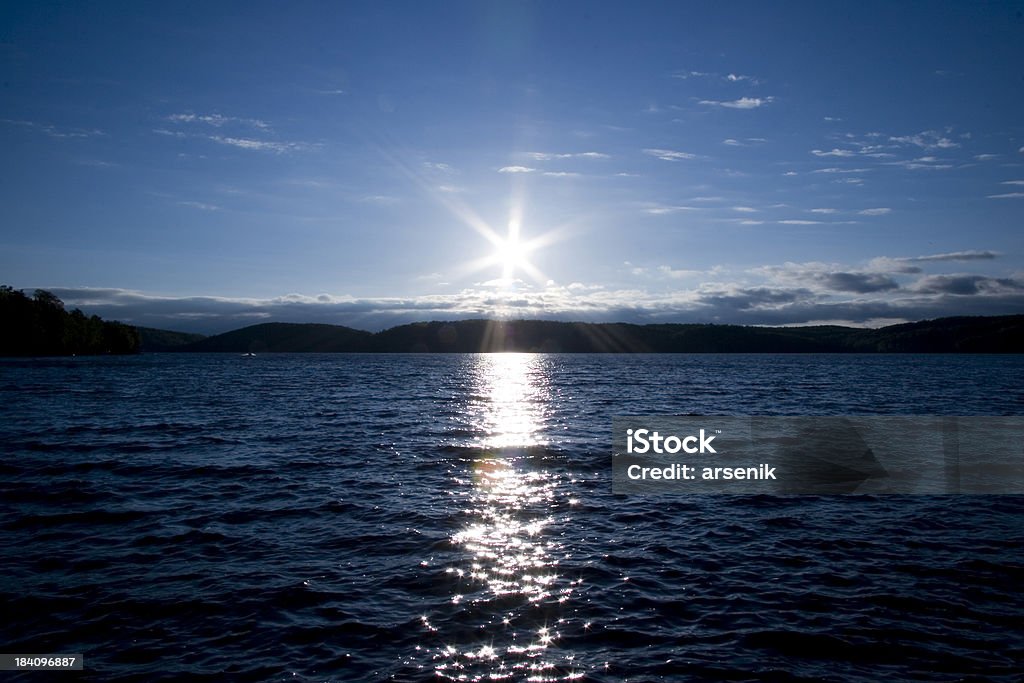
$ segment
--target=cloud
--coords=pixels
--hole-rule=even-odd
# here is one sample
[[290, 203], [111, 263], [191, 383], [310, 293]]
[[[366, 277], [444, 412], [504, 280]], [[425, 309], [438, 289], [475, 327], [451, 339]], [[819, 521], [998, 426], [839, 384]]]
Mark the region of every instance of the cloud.
[[838, 117], [826, 116], [822, 118], [824, 119], [822, 120], [829, 122], [839, 122], [843, 121], [843, 119]]
[[1008, 185], [1024, 185], [1024, 180], [1012, 180], [1008, 181], [1002, 181], [1001, 184]]
[[584, 159], [607, 159], [611, 157], [607, 154], [590, 151], [592, 152], [572, 153], [556, 153], [534, 152], [529, 152], [524, 155], [536, 161], [545, 161], [563, 159], [571, 159], [575, 158]]
[[976, 161], [986, 161], [996, 159], [1001, 155], [995, 154], [978, 154], [973, 157]]
[[106, 133], [98, 129], [72, 128], [24, 120], [0, 119], [0, 123], [26, 128], [46, 135], [54, 139], [84, 138], [105, 136]]
[[655, 215], [663, 215], [680, 212], [689, 211], [696, 211], [701, 210], [697, 207], [674, 205], [659, 205], [655, 204], [644, 209], [644, 212]]
[[393, 205], [398, 204], [402, 201], [396, 197], [388, 195], [365, 195], [357, 200], [361, 202], [382, 205]]
[[836, 167], [830, 167], [828, 168], [824, 168], [811, 171], [811, 173], [820, 174], [835, 174], [858, 173], [870, 172], [870, 169], [864, 168], [853, 168], [847, 169]]
[[997, 252], [986, 250], [970, 250], [966, 251], [944, 253], [906, 258], [902, 260], [913, 262], [957, 261], [991, 260], [998, 258], [1000, 254]]
[[916, 159], [891, 162], [885, 162], [888, 165], [900, 166], [909, 170], [947, 170], [953, 168], [953, 165], [949, 163], [942, 163], [942, 160], [934, 156], [924, 156]]
[[427, 161], [422, 164], [424, 168], [430, 171], [434, 171], [447, 174], [452, 174], [456, 172], [454, 168], [448, 164], [444, 163]]
[[194, 201], [179, 201], [178, 205], [206, 211], [218, 211], [221, 207], [211, 204]]
[[674, 269], [667, 265], [662, 265], [657, 268], [657, 273], [662, 276], [671, 279], [680, 279], [697, 277], [704, 275], [706, 271], [683, 269]]
[[703, 105], [714, 106], [736, 109], [754, 109], [771, 103], [775, 97], [768, 96], [763, 98], [757, 98], [743, 97], [736, 100], [728, 101], [702, 100], [699, 103]]
[[120, 166], [116, 163], [97, 159], [80, 159], [72, 162], [76, 165], [94, 168], [110, 168]]
[[696, 77], [706, 77], [714, 75], [708, 72], [692, 71], [682, 71], [680, 72], [676, 72], [671, 75], [671, 77], [683, 80]]
[[543, 172], [542, 175], [550, 177], [579, 177], [580, 175], [579, 173], [571, 172]]
[[1000, 294], [1024, 292], [1024, 282], [1008, 278], [994, 278], [977, 275], [959, 274], [955, 275], [937, 275], [925, 276], [915, 284], [914, 289], [919, 292], [957, 295], [958, 296], [973, 296], [983, 294]]
[[872, 272], [915, 274], [922, 272], [922, 268], [916, 264], [952, 262], [964, 262], [993, 260], [999, 257], [999, 253], [986, 250], [968, 250], [966, 251], [954, 252], [906, 257], [877, 257], [870, 260], [867, 267]]
[[751, 213], [756, 212], [759, 210], [753, 207], [743, 206], [733, 206], [731, 210], [738, 212]]
[[889, 141], [899, 144], [916, 146], [926, 150], [937, 149], [950, 149], [960, 147], [959, 143], [954, 142], [937, 131], [925, 131], [913, 135], [889, 137]]
[[226, 136], [213, 135], [211, 136], [203, 136], [207, 139], [222, 145], [230, 146], [242, 149], [261, 151], [270, 151], [278, 154], [309, 149], [311, 146], [305, 143], [293, 142], [278, 142]]
[[264, 121], [258, 119], [223, 116], [219, 114], [214, 114], [200, 115], [192, 113], [183, 113], [170, 115], [166, 119], [174, 123], [200, 123], [216, 127], [222, 127], [226, 125], [238, 124], [251, 127], [263, 131], [270, 131], [270, 125]]
[[779, 224], [792, 225], [812, 225], [823, 224], [823, 222], [814, 220], [792, 219], [786, 219], [784, 220], [775, 221]]
[[838, 212], [838, 210], [834, 208], [813, 208], [808, 211], [812, 213], [827, 214], [834, 214]]
[[858, 214], [868, 216], [876, 216], [883, 215], [887, 214], [891, 212], [891, 208], [883, 207], [878, 208], [874, 208], [864, 209], [857, 212]]
[[529, 173], [534, 172], [538, 169], [522, 166], [514, 165], [512, 166], [506, 166], [499, 169], [498, 168], [498, 172], [503, 173]]
[[817, 149], [811, 150], [811, 154], [820, 157], [852, 157], [857, 155], [854, 151], [835, 148], [829, 151], [825, 151]]
[[731, 138], [726, 139], [721, 143], [730, 146], [738, 146], [743, 147], [762, 144], [767, 142], [767, 139], [763, 138], [746, 138], [742, 141]]
[[898, 283], [890, 277], [879, 274], [870, 273], [834, 272], [822, 275], [821, 283], [829, 289], [841, 292], [850, 292], [862, 294], [866, 293], [890, 291], [899, 288]]
[[697, 155], [685, 152], [665, 149], [643, 149], [644, 153], [666, 161], [674, 161], [694, 159], [697, 158]]
[[1024, 192], [1012, 192], [1010, 193], [996, 194], [992, 195], [988, 195], [987, 198], [994, 199], [1019, 199], [1024, 198]]

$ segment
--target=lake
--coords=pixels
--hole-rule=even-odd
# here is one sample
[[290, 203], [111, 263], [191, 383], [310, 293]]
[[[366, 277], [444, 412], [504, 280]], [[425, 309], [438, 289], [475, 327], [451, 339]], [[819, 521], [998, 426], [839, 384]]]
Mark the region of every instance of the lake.
[[965, 680], [1020, 681], [1024, 650], [1024, 496], [863, 496], [613, 495], [611, 480], [612, 417], [623, 415], [1024, 415], [1024, 355], [308, 355], [156, 354], [127, 357], [1, 360], [0, 592], [7, 616], [0, 624], [4, 653], [84, 653], [86, 680], [143, 681], [192, 677], [262, 681], [440, 681]]

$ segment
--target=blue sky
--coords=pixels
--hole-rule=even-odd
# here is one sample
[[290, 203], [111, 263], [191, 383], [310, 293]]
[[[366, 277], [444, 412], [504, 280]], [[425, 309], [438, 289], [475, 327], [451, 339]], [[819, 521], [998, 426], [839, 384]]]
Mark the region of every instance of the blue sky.
[[18, 288], [47, 288], [89, 313], [165, 328], [214, 332], [269, 320], [331, 322], [372, 330], [407, 321], [491, 316], [640, 322], [837, 323], [867, 325], [961, 314], [1024, 312], [1024, 3], [572, 3], [568, 2], [39, 4], [0, 8], [0, 281]]

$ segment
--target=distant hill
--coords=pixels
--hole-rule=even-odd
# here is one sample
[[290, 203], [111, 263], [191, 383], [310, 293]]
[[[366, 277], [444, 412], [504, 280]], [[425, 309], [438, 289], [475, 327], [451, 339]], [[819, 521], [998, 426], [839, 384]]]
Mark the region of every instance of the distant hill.
[[508, 351], [598, 353], [609, 352], [692, 353], [806, 353], [810, 352], [917, 353], [1024, 353], [1024, 315], [947, 318], [869, 329], [834, 326], [791, 327], [759, 327], [707, 324], [672, 324], [638, 325], [618, 323], [597, 324], [547, 321], [499, 321], [477, 320], [414, 323], [391, 328], [375, 334], [346, 327], [321, 324], [270, 323], [251, 326], [171, 348], [178, 351], [269, 352], [455, 352]]
[[290, 352], [352, 352], [373, 350], [371, 346], [372, 333], [341, 326], [321, 324], [265, 323], [247, 327], [199, 340], [171, 350], [197, 352], [235, 352], [239, 353]]
[[205, 335], [178, 332], [146, 327], [137, 327], [140, 337], [140, 344], [139, 351], [144, 352], [158, 352], [175, 350], [188, 344], [197, 342], [205, 338]]

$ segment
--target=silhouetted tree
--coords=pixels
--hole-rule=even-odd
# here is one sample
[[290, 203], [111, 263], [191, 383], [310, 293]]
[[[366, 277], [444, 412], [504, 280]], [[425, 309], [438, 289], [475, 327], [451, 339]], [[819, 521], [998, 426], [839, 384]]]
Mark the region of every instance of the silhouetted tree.
[[48, 355], [136, 353], [139, 347], [139, 334], [135, 328], [118, 322], [107, 322], [94, 315], [88, 318], [78, 309], [68, 313], [61, 299], [49, 291], [36, 289], [31, 299], [19, 290], [3, 285], [0, 292], [0, 355]]

